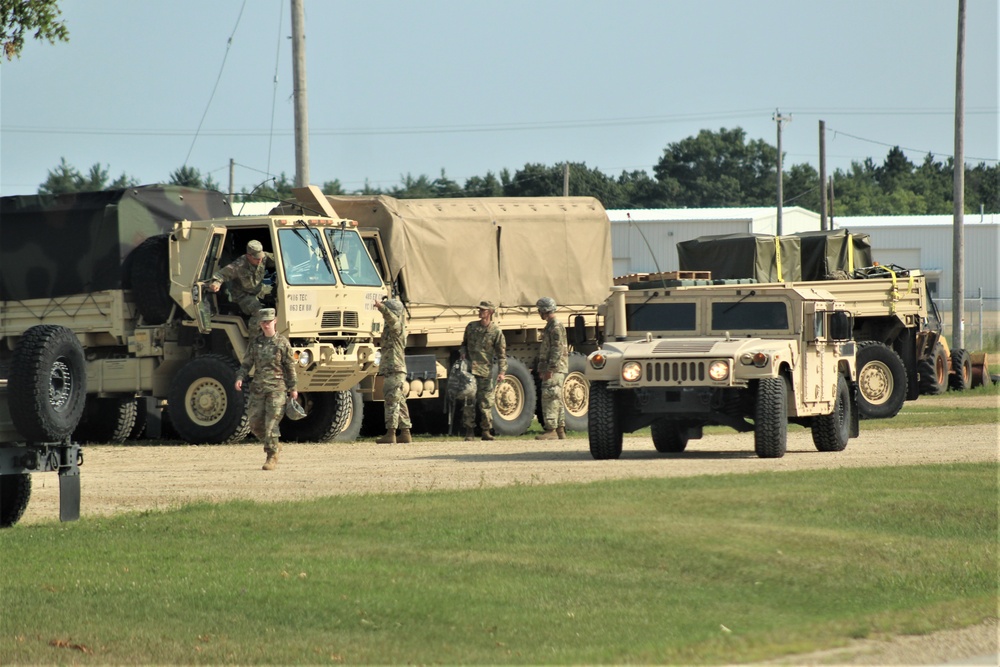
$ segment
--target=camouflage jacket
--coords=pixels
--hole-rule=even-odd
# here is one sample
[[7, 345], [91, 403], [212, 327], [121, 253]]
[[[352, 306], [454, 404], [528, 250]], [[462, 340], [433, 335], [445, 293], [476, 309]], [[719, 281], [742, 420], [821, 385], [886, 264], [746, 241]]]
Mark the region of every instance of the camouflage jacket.
[[297, 384], [294, 358], [289, 341], [282, 335], [276, 334], [271, 337], [262, 335], [256, 336], [248, 349], [235, 379], [244, 380], [248, 377], [251, 368], [256, 368], [251, 388], [255, 393], [286, 391], [295, 390]]
[[500, 374], [506, 374], [507, 367], [506, 354], [506, 341], [497, 324], [492, 322], [485, 328], [478, 319], [467, 325], [465, 331], [462, 345], [470, 362], [470, 371], [474, 376], [487, 377], [491, 374], [492, 361], [496, 358]]
[[266, 269], [275, 267], [274, 257], [273, 253], [265, 253], [265, 258], [256, 266], [251, 265], [244, 254], [212, 275], [212, 282], [227, 283], [234, 301], [238, 301], [243, 296], [257, 296], [260, 292]]
[[568, 350], [566, 330], [563, 324], [554, 317], [548, 320], [542, 334], [539, 350], [538, 362], [536, 372], [541, 373], [549, 372], [560, 373], [568, 373]]
[[406, 337], [404, 316], [398, 316], [382, 303], [377, 303], [376, 306], [383, 316], [384, 320], [384, 330], [381, 337], [381, 358], [380, 369], [383, 374], [406, 372], [405, 353], [405, 345]]

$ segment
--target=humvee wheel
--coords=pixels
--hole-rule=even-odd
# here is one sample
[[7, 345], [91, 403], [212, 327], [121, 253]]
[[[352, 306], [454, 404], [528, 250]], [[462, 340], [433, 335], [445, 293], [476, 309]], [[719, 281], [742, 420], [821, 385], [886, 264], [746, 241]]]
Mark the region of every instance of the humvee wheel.
[[896, 415], [902, 407], [906, 397], [907, 383], [906, 370], [902, 360], [895, 351], [876, 341], [861, 341], [857, 347], [858, 407], [861, 418], [879, 419], [890, 418]]
[[837, 393], [833, 412], [829, 415], [819, 416], [814, 419], [811, 429], [814, 445], [818, 451], [829, 452], [843, 451], [846, 447], [850, 436], [851, 408], [850, 391], [846, 380], [842, 374], [838, 376]]
[[22, 516], [29, 502], [31, 491], [31, 474], [11, 474], [9, 475], [0, 475], [0, 528], [6, 528], [15, 524]]
[[776, 378], [759, 379], [754, 417], [754, 442], [756, 454], [760, 458], [781, 458], [787, 451], [787, 415], [788, 383], [782, 375]]
[[588, 415], [590, 384], [584, 375], [584, 368], [586, 364], [586, 356], [575, 352], [569, 356], [569, 371], [564, 381], [562, 394], [565, 411], [565, 422], [567, 430], [578, 431], [586, 431], [588, 427]]
[[590, 386], [590, 407], [588, 415], [589, 446], [593, 458], [598, 460], [613, 459], [618, 459], [622, 453], [623, 433], [619, 423], [614, 393], [607, 388], [607, 382], [593, 382]]
[[222, 355], [210, 354], [192, 359], [174, 375], [168, 393], [168, 409], [171, 422], [178, 435], [187, 442], [214, 444], [239, 441], [246, 437], [248, 425], [244, 395], [234, 387], [238, 366], [234, 360]]
[[507, 357], [507, 373], [503, 382], [497, 384], [494, 395], [493, 422], [493, 429], [500, 435], [514, 436], [524, 434], [528, 429], [534, 416], [537, 399], [535, 384], [530, 373], [525, 365], [516, 358]]

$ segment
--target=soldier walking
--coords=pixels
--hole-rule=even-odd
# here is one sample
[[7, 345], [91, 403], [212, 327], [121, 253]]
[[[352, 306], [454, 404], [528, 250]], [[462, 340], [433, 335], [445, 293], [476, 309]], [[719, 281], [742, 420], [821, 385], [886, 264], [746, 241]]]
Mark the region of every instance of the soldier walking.
[[236, 377], [235, 388], [241, 392], [244, 379], [248, 377], [251, 369], [255, 369], [248, 400], [248, 411], [251, 431], [263, 443], [266, 459], [262, 469], [270, 471], [276, 469], [281, 448], [279, 441], [279, 423], [285, 412], [286, 400], [297, 399], [295, 363], [290, 344], [286, 337], [276, 333], [276, 311], [272, 308], [262, 308], [259, 314], [261, 334], [253, 338]]
[[462, 358], [469, 358], [470, 370], [476, 381], [476, 399], [474, 404], [466, 403], [463, 409], [463, 420], [466, 431], [465, 441], [474, 440], [475, 416], [478, 408], [483, 440], [491, 441], [495, 439], [492, 433], [492, 411], [494, 404], [495, 384], [492, 377], [492, 363], [495, 358], [498, 365], [497, 383], [504, 380], [507, 368], [505, 339], [499, 328], [492, 320], [496, 307], [492, 302], [483, 300], [479, 305], [479, 319], [468, 324], [465, 330], [461, 350]]
[[257, 240], [252, 240], [247, 243], [246, 253], [215, 273], [205, 287], [213, 292], [218, 292], [223, 282], [228, 283], [232, 301], [238, 305], [243, 313], [250, 318], [248, 325], [251, 341], [257, 335], [259, 327], [259, 313], [262, 307], [260, 299], [266, 268], [275, 268], [274, 254], [264, 251], [261, 242]]
[[565, 410], [562, 398], [563, 386], [568, 369], [568, 348], [565, 328], [555, 315], [557, 308], [555, 301], [549, 297], [542, 297], [536, 304], [540, 317], [547, 322], [542, 334], [536, 371], [541, 381], [541, 401], [543, 416], [543, 434], [536, 437], [537, 440], [565, 439]]
[[398, 443], [411, 443], [411, 423], [405, 397], [408, 389], [406, 378], [405, 347], [406, 336], [403, 303], [396, 299], [386, 299], [376, 303], [376, 307], [383, 316], [384, 324], [381, 340], [381, 349], [382, 353], [380, 369], [384, 377], [383, 385], [386, 434], [375, 441], [381, 444], [397, 444], [396, 428], [400, 429]]

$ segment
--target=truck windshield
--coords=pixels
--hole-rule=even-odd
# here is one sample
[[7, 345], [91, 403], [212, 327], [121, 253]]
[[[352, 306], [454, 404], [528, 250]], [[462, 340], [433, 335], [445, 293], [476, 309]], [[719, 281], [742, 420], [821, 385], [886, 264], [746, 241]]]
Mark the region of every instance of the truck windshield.
[[694, 331], [696, 327], [696, 303], [646, 303], [644, 304], [627, 304], [626, 311], [628, 324], [627, 329], [631, 331]]
[[712, 302], [712, 322], [711, 329], [716, 331], [731, 330], [788, 330], [788, 312], [786, 304], [782, 301], [741, 301], [737, 302]]
[[335, 229], [325, 229], [327, 241], [333, 252], [334, 261], [342, 281], [346, 285], [379, 286], [383, 284], [379, 273], [372, 261], [359, 234], [355, 230]]
[[319, 246], [321, 241], [319, 236], [307, 228], [279, 229], [278, 236], [286, 283], [290, 285], [336, 285], [337, 281], [325, 259]]

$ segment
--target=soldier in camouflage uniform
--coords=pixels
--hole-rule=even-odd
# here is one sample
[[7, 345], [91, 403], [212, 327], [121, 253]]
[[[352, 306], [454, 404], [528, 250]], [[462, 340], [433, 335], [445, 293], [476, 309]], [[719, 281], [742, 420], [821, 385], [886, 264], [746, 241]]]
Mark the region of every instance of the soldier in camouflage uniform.
[[480, 423], [483, 440], [495, 440], [492, 431], [492, 414], [495, 386], [491, 373], [493, 360], [496, 359], [499, 371], [496, 382], [504, 381], [507, 368], [505, 339], [499, 327], [491, 321], [496, 308], [492, 302], [482, 301], [479, 305], [479, 319], [468, 324], [465, 330], [461, 351], [462, 357], [470, 360], [470, 370], [476, 381], [476, 400], [474, 404], [467, 402], [463, 408], [463, 420], [466, 430], [466, 441], [474, 440], [475, 417], [477, 408], [480, 413]]
[[282, 335], [276, 333], [276, 311], [271, 308], [263, 308], [259, 314], [261, 334], [253, 338], [236, 377], [235, 388], [241, 392], [244, 379], [248, 377], [251, 368], [255, 369], [248, 400], [248, 411], [251, 431], [263, 443], [266, 457], [262, 470], [274, 470], [277, 466], [281, 446], [279, 442], [279, 422], [284, 414], [287, 398], [297, 399], [295, 362], [289, 341]]
[[384, 377], [383, 386], [386, 434], [375, 441], [379, 444], [397, 444], [396, 430], [398, 425], [400, 431], [398, 443], [411, 443], [411, 423], [405, 397], [408, 392], [408, 386], [406, 378], [405, 347], [406, 336], [403, 304], [398, 299], [387, 299], [375, 304], [385, 320], [381, 341], [381, 359], [380, 370]]
[[262, 289], [262, 284], [267, 268], [275, 268], [274, 255], [264, 251], [261, 242], [257, 240], [251, 240], [247, 245], [247, 253], [216, 272], [206, 286], [211, 292], [218, 292], [223, 282], [228, 283], [232, 301], [238, 305], [243, 313], [250, 317], [248, 325], [251, 341], [259, 334], [259, 313], [262, 307], [259, 297]]
[[541, 399], [544, 433], [535, 439], [540, 440], [565, 439], [565, 410], [562, 400], [563, 386], [568, 369], [568, 348], [565, 328], [555, 315], [557, 307], [555, 301], [549, 297], [542, 297], [536, 304], [540, 317], [547, 322], [542, 334], [536, 371], [538, 376], [542, 381], [541, 387], [542, 391]]

